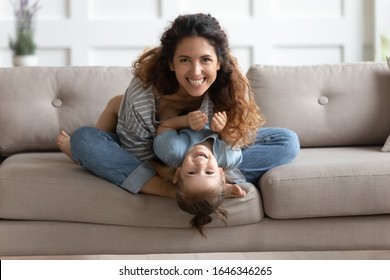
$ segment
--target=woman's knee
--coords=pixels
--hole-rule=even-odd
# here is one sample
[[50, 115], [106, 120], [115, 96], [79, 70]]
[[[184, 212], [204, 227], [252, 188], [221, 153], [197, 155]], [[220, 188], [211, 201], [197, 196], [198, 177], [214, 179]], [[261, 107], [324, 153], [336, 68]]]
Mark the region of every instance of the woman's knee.
[[89, 150], [93, 144], [92, 142], [94, 141], [99, 133], [99, 131], [97, 128], [93, 127], [84, 126], [84, 127], [77, 128], [72, 134], [70, 140], [71, 145], [72, 153], [78, 154], [78, 153], [83, 151], [84, 150]]
[[82, 140], [80, 141], [85, 141], [85, 139], [90, 139], [90, 137], [95, 137], [98, 133], [98, 129], [94, 127], [84, 126], [76, 129], [71, 136], [71, 138], [74, 141], [78, 140], [76, 141]]
[[282, 127], [280, 132], [284, 135], [280, 138], [284, 139], [284, 145], [286, 149], [285, 153], [288, 155], [289, 161], [293, 160], [298, 154], [300, 150], [300, 142], [297, 133], [289, 129], [283, 128]]
[[265, 148], [271, 149], [273, 154], [275, 158], [279, 158], [283, 163], [287, 163], [293, 160], [298, 154], [300, 150], [300, 145], [298, 135], [293, 131], [289, 129], [285, 128], [264, 128], [259, 131], [258, 138], [259, 143], [265, 144]]

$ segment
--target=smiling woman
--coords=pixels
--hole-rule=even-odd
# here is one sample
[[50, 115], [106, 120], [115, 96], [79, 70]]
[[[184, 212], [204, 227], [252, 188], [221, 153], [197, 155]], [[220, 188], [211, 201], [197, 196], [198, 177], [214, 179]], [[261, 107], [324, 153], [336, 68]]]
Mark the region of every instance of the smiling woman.
[[[186, 102], [191, 103], [191, 93], [187, 91], [187, 87], [198, 96], [210, 98], [210, 104], [214, 107], [207, 116], [212, 116], [213, 111], [229, 111], [227, 124], [221, 134], [226, 141], [233, 145], [237, 144], [244, 145], [252, 143], [257, 131], [264, 121], [249, 89], [249, 84], [247, 79], [240, 70], [236, 60], [231, 53], [227, 36], [216, 19], [210, 15], [204, 14], [189, 14], [177, 17], [170, 27], [166, 29], [161, 38], [161, 46], [152, 49], [144, 53], [133, 64], [136, 76], [141, 79], [145, 88], [152, 85], [159, 96], [173, 95], [178, 99], [185, 96]], [[181, 68], [175, 69], [178, 63], [188, 64], [192, 73], [182, 72]], [[207, 76], [202, 76], [201, 69], [205, 68], [205, 62], [215, 66], [207, 68]], [[189, 80], [189, 73], [193, 83], [202, 85], [199, 91], [194, 90]], [[206, 78], [209, 80], [205, 83], [199, 80]], [[177, 61], [181, 55], [182, 61]], [[189, 113], [187, 108], [183, 113]], [[200, 101], [193, 98], [193, 102]]]

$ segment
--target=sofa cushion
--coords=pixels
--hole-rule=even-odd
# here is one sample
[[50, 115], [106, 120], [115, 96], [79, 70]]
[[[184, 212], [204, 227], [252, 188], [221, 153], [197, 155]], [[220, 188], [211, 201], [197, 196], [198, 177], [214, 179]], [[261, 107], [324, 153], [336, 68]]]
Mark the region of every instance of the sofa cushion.
[[251, 67], [247, 74], [256, 98], [267, 120], [266, 126], [273, 127], [283, 127], [290, 128], [298, 134], [302, 147], [340, 146], [361, 145], [383, 145], [390, 132], [390, 71], [385, 63], [368, 63], [308, 66], [266, 66], [256, 65]]
[[56, 142], [56, 136], [60, 130], [65, 130], [70, 133], [79, 126], [86, 125], [94, 125], [107, 102], [113, 96], [124, 93], [132, 76], [130, 68], [122, 67], [62, 67], [58, 68], [40, 67], [17, 67], [13, 68], [0, 68], [0, 156], [6, 156], [17, 152], [30, 151], [44, 151], [57, 149]]
[[[31, 220], [68, 221], [143, 227], [168, 227], [173, 228], [188, 227], [192, 216], [179, 209], [174, 199], [139, 194], [134, 195], [92, 174], [73, 162], [62, 153], [24, 153], [8, 157], [1, 165], [0, 172], [0, 219]], [[263, 217], [262, 206], [258, 191], [252, 184], [246, 183], [242, 185], [248, 192], [246, 197], [225, 200], [224, 206], [228, 211], [228, 225], [245, 225], [259, 222]], [[209, 226], [220, 227], [225, 225], [216, 218]]]
[[380, 152], [380, 146], [370, 147], [322, 148], [309, 148], [303, 149], [293, 163], [277, 167], [267, 172], [261, 179], [260, 185], [265, 214], [273, 218], [280, 219], [357, 215], [386, 214], [390, 213], [390, 158], [388, 154]]

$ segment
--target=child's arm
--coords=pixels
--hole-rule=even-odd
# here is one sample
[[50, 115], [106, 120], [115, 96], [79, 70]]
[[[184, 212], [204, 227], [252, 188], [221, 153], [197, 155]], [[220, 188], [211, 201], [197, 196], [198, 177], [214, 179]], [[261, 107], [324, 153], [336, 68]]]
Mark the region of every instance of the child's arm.
[[188, 124], [187, 115], [185, 115], [181, 116], [171, 117], [161, 122], [157, 129], [157, 135], [158, 135], [168, 130], [178, 130], [185, 127], [188, 127]]
[[203, 128], [207, 122], [207, 117], [203, 112], [199, 111], [194, 111], [192, 112], [191, 112], [186, 115], [174, 117], [169, 118], [161, 122], [157, 130], [157, 134], [160, 134], [168, 130], [175, 130], [177, 131], [183, 128], [190, 128], [194, 130], [199, 130]]

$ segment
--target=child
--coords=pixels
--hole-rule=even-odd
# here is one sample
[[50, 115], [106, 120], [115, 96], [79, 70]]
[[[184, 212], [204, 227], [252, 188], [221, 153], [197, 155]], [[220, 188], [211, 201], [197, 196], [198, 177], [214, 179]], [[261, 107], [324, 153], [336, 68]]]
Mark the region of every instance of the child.
[[[157, 135], [153, 143], [154, 150], [158, 158], [165, 164], [176, 169], [171, 182], [176, 186], [176, 197], [179, 207], [183, 210], [194, 215], [190, 225], [195, 228], [204, 236], [202, 226], [212, 221], [211, 214], [216, 214], [222, 221], [226, 223], [226, 212], [221, 206], [225, 197], [232, 196], [232, 192], [237, 196], [245, 196], [245, 191], [235, 184], [228, 184], [225, 175], [224, 169], [232, 169], [238, 166], [242, 159], [241, 148], [234, 149], [227, 143], [219, 139], [218, 132], [222, 130], [226, 123], [227, 117], [225, 112], [219, 112], [214, 114], [209, 128], [206, 124], [207, 120], [206, 114], [200, 111], [195, 111], [184, 116], [172, 117], [161, 122], [157, 130]], [[230, 194], [228, 190], [233, 190]]]

